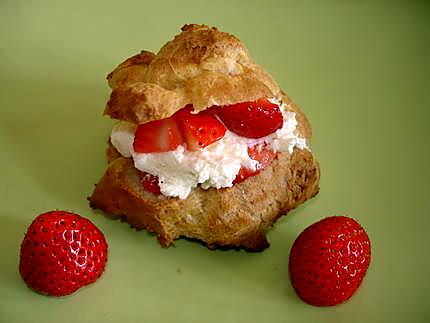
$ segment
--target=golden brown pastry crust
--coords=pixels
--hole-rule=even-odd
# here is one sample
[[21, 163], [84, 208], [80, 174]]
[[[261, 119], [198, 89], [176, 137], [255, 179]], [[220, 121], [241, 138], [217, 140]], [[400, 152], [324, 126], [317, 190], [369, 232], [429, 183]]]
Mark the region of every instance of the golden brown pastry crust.
[[106, 106], [105, 113], [113, 118], [124, 120], [137, 124], [168, 117], [188, 104], [193, 104], [195, 110], [200, 111], [210, 106], [217, 105], [227, 105], [240, 102], [252, 101], [262, 98], [280, 98], [281, 94], [280, 88], [270, 75], [252, 60], [246, 47], [234, 36], [220, 31], [213, 27], [192, 24], [182, 27], [182, 32], [171, 41], [164, 45], [156, 55], [145, 51], [128, 59], [117, 67], [107, 78], [112, 90], [111, 96]]
[[182, 236], [197, 239], [205, 243], [211, 248], [222, 246], [242, 247], [250, 251], [260, 251], [267, 247], [266, 232], [280, 216], [317, 194], [319, 187], [319, 166], [311, 151], [296, 149], [292, 154], [280, 153], [271, 165], [259, 174], [229, 188], [204, 190], [198, 187], [185, 199], [166, 197], [162, 195], [157, 196], [144, 190], [140, 182], [138, 172], [134, 167], [131, 159], [120, 157], [112, 161], [89, 199], [91, 207], [101, 209], [112, 217], [122, 217], [134, 227], [156, 233], [161, 245], [168, 246], [176, 239]]
[[[132, 159], [122, 157], [110, 143], [106, 153], [109, 166], [89, 199], [91, 207], [100, 209], [112, 217], [121, 217], [137, 228], [144, 228], [156, 234], [161, 244], [167, 246], [181, 236], [201, 240], [211, 248], [219, 246], [233, 246], [255, 251], [267, 248], [266, 232], [280, 216], [317, 194], [319, 187], [319, 165], [311, 151], [295, 148], [293, 154], [279, 153], [271, 165], [259, 174], [229, 188], [204, 190], [197, 186], [186, 199], [158, 196], [144, 190], [139, 178], [139, 171], [134, 168]], [[124, 61], [107, 77], [112, 93], [104, 112], [114, 118], [138, 124], [167, 117], [188, 104], [193, 104], [195, 109], [199, 111], [213, 105], [225, 105], [265, 98], [276, 98], [284, 101], [287, 110], [295, 112], [297, 123], [296, 134], [310, 142], [312, 134], [307, 118], [266, 72], [252, 61], [245, 46], [234, 36], [203, 25], [187, 25], [182, 28], [182, 33], [162, 47], [157, 55], [144, 51]]]

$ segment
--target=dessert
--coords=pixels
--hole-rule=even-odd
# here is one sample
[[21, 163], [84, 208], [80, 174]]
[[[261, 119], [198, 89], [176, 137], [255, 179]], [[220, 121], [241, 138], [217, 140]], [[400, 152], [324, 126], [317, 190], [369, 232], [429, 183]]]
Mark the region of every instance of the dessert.
[[161, 244], [167, 246], [181, 236], [203, 241], [211, 249], [219, 246], [240, 247], [256, 252], [268, 246], [266, 232], [280, 216], [317, 194], [319, 187], [319, 166], [310, 148], [311, 130], [307, 118], [280, 88], [269, 74], [253, 62], [245, 46], [234, 36], [204, 25], [185, 25], [180, 34], [163, 46], [157, 54], [143, 51], [120, 64], [107, 78], [112, 91], [104, 113], [120, 121], [113, 127], [107, 151], [108, 167], [89, 199], [91, 207], [103, 210], [108, 216], [121, 217], [137, 228], [144, 228], [156, 234]]
[[84, 286], [96, 281], [102, 275], [107, 259], [107, 245], [103, 234], [91, 221], [76, 214], [63, 211], [51, 211], [37, 216], [28, 229], [21, 245], [19, 269], [21, 276], [28, 286], [37, 292], [51, 296], [64, 296], [72, 293]]
[[369, 238], [361, 225], [351, 218], [340, 216], [333, 216], [324, 219], [310, 226], [301, 233], [294, 243], [289, 258], [289, 271], [292, 284], [299, 297], [308, 304], [319, 306], [332, 306], [345, 302], [354, 294], [361, 284], [369, 266], [371, 257], [371, 247]]

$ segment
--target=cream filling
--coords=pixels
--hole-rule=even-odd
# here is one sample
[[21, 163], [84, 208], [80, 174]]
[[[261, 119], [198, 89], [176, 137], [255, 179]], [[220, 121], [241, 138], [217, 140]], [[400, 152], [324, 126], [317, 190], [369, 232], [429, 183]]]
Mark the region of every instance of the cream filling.
[[259, 163], [250, 158], [247, 151], [249, 146], [261, 143], [266, 143], [276, 152], [278, 151], [292, 153], [294, 148], [309, 149], [305, 138], [298, 137], [295, 133], [297, 122], [294, 112], [286, 111], [286, 105], [281, 103], [280, 108], [283, 115], [283, 127], [268, 136], [256, 139], [241, 137], [227, 130], [223, 138], [198, 151], [187, 151], [183, 145], [178, 146], [176, 150], [162, 153], [136, 153], [133, 148], [134, 135], [137, 126], [129, 122], [121, 121], [114, 126], [111, 135], [111, 143], [123, 157], [132, 157], [136, 168], [141, 171], [149, 173], [158, 177], [160, 190], [163, 195], [185, 199], [196, 186], [201, 184], [202, 189], [231, 187], [235, 178], [242, 166], [255, 170]]

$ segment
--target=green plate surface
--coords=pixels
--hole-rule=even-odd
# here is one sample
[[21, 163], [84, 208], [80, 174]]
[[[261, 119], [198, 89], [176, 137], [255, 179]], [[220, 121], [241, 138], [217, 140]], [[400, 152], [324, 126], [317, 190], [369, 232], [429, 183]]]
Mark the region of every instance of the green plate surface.
[[[430, 3], [425, 1], [399, 2], [356, 1], [105, 1], [6, 1], [0, 2], [0, 322], [374, 322], [430, 322], [429, 294], [430, 290], [429, 126], [430, 116]], [[322, 177], [320, 194], [278, 222], [268, 235], [272, 246], [261, 254], [241, 251], [210, 251], [200, 244], [181, 239], [169, 249], [161, 248], [155, 238], [144, 231], [134, 231], [125, 224], [107, 219], [89, 208], [86, 199], [105, 168], [105, 143], [113, 122], [101, 114], [109, 93], [105, 77], [118, 63], [142, 49], [157, 50], [177, 33], [182, 24], [191, 22], [206, 23], [235, 34], [248, 46], [255, 60], [266, 68], [306, 113], [312, 123], [314, 134], [312, 147], [321, 163]], [[110, 248], [107, 270], [98, 282], [64, 298], [49, 298], [30, 291], [21, 280], [17, 270], [20, 243], [27, 227], [36, 215], [52, 209], [70, 210], [90, 218], [104, 231]], [[372, 263], [362, 286], [350, 301], [340, 306], [329, 308], [312, 307], [299, 300], [290, 285], [287, 272], [288, 256], [293, 241], [305, 227], [322, 218], [334, 214], [346, 214], [358, 220], [367, 230], [372, 242]]]

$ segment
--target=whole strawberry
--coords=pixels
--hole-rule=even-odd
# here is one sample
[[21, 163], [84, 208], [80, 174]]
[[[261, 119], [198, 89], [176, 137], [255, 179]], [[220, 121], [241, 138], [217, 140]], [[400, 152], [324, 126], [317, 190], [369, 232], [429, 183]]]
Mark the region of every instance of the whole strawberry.
[[364, 229], [353, 219], [342, 216], [332, 216], [324, 219], [306, 228], [299, 236], [294, 243], [289, 258], [289, 273], [292, 284], [299, 297], [308, 304], [319, 306], [333, 306], [344, 302], [350, 298], [359, 287], [370, 263], [371, 256], [370, 241]]
[[96, 281], [103, 272], [107, 258], [107, 245], [103, 234], [91, 221], [76, 214], [60, 211], [51, 211], [37, 216], [28, 229], [21, 246], [19, 270], [22, 277], [28, 286], [35, 291], [52, 296], [64, 296], [74, 292], [81, 287]]

